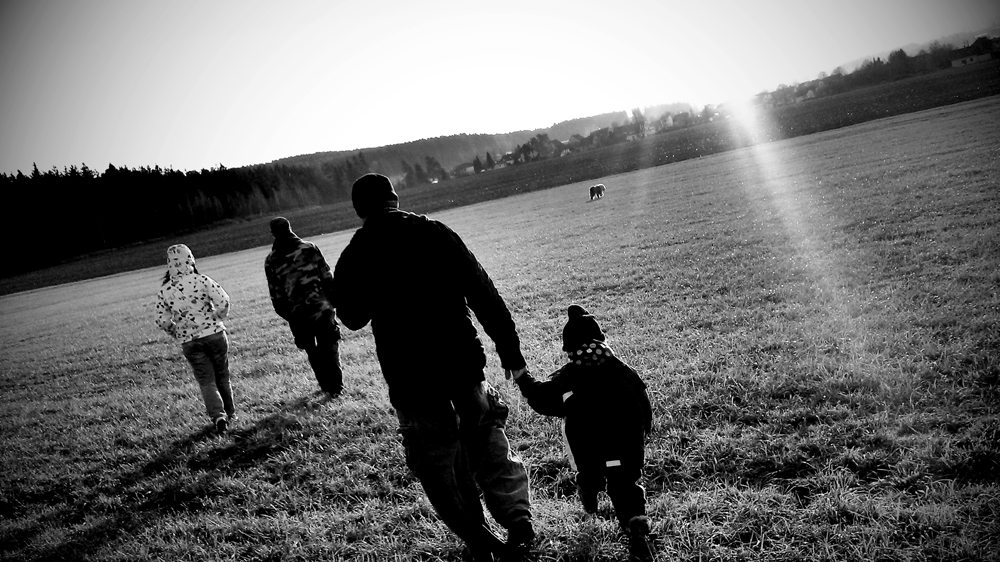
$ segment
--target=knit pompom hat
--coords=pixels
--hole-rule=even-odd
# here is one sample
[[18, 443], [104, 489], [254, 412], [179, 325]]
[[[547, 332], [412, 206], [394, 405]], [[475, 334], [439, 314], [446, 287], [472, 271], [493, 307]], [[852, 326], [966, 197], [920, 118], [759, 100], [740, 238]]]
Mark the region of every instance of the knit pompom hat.
[[352, 186], [352, 202], [358, 216], [363, 219], [367, 217], [373, 211], [390, 208], [398, 208], [398, 196], [394, 190], [390, 179], [382, 174], [368, 173], [357, 179]]
[[563, 352], [571, 352], [588, 343], [595, 341], [604, 342], [605, 336], [594, 316], [581, 306], [574, 304], [568, 308], [568, 320], [563, 332]]

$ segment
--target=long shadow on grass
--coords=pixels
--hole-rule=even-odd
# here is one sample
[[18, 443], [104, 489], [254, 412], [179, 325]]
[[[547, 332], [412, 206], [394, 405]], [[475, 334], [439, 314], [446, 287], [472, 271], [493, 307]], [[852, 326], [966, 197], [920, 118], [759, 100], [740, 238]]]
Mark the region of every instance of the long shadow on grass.
[[261, 461], [285, 450], [307, 437], [302, 423], [297, 414], [314, 410], [319, 406], [334, 399], [325, 394], [317, 400], [316, 395], [304, 396], [287, 405], [284, 410], [262, 419], [252, 426], [240, 427], [238, 421], [225, 438], [220, 439], [226, 446], [212, 448], [195, 453], [195, 445], [204, 440], [217, 438], [213, 430], [207, 429], [186, 439], [179, 440], [144, 467], [142, 472], [146, 476], [152, 476], [183, 465], [193, 471], [223, 471], [231, 473], [254, 466]]
[[[97, 521], [68, 536], [65, 542], [31, 553], [22, 560], [82, 560], [90, 558], [104, 546], [125, 535], [139, 533], [164, 515], [181, 512], [196, 512], [203, 509], [206, 501], [223, 493], [216, 484], [221, 479], [250, 468], [307, 438], [310, 433], [299, 419], [298, 414], [314, 410], [332, 398], [308, 395], [286, 404], [283, 410], [262, 419], [250, 426], [237, 426], [222, 438], [208, 428], [173, 442], [154, 458], [138, 469], [91, 490], [82, 497], [72, 498], [67, 508], [54, 516], [41, 518], [34, 525], [6, 538], [0, 546], [5, 554], [16, 551], [50, 528], [84, 524], [88, 521]], [[105, 498], [116, 498], [121, 501], [112, 508], [94, 509]], [[204, 447], [204, 442], [217, 441], [220, 446]]]

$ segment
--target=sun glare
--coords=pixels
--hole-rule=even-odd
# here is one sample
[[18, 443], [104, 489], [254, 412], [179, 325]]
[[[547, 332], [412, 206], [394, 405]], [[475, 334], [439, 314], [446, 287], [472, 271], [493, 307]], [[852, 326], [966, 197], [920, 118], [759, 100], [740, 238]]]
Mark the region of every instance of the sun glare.
[[757, 145], [772, 140], [771, 129], [771, 124], [768, 120], [766, 112], [762, 111], [760, 106], [751, 99], [744, 99], [726, 104], [727, 114], [735, 123], [736, 127], [745, 138], [748, 144]]
[[809, 177], [794, 166], [795, 153], [788, 145], [766, 141], [768, 125], [765, 115], [750, 103], [730, 115], [755, 142], [746, 148], [753, 164], [753, 171], [749, 180], [743, 184], [749, 195], [759, 223], [766, 223], [775, 218], [779, 221], [787, 242], [793, 251], [791, 267], [804, 271], [804, 279], [810, 286], [818, 304], [826, 308], [836, 331], [841, 332], [844, 343], [856, 348], [861, 344], [864, 327], [851, 311], [857, 309], [857, 299], [844, 275], [846, 265], [842, 264], [829, 242], [831, 234], [823, 207], [822, 187], [819, 183], [802, 185], [791, 178]]

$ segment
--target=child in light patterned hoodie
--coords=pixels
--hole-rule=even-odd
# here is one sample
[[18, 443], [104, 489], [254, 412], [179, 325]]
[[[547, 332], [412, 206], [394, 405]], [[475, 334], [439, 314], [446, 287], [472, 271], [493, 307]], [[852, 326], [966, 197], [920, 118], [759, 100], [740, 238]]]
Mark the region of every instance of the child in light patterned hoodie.
[[228, 339], [223, 321], [230, 310], [230, 298], [224, 289], [210, 277], [198, 273], [192, 251], [185, 244], [176, 244], [167, 249], [168, 268], [157, 296], [156, 319], [158, 326], [180, 342], [184, 356], [189, 361], [201, 390], [207, 413], [219, 434], [224, 433], [236, 416], [228, 362]]

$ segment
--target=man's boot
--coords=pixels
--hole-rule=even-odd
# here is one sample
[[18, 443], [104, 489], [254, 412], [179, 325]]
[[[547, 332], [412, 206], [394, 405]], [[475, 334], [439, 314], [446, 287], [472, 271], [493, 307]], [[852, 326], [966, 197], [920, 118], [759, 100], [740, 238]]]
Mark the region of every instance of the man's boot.
[[494, 556], [500, 553], [504, 550], [504, 543], [484, 522], [480, 528], [472, 530], [470, 534], [470, 540], [466, 540], [466, 552], [467, 558], [474, 562], [493, 562], [498, 559]]
[[508, 536], [503, 555], [501, 558], [501, 562], [529, 562], [534, 560], [533, 548], [535, 537], [535, 533], [530, 519], [524, 518], [514, 522], [508, 530]]

